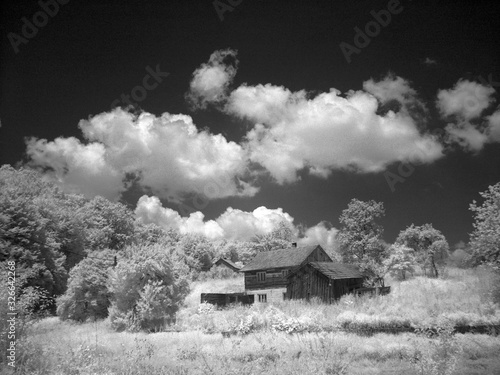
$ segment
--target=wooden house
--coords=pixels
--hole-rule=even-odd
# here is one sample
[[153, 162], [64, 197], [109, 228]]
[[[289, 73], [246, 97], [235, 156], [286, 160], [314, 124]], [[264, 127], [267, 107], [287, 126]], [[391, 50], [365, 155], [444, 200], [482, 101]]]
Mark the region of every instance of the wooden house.
[[326, 303], [330, 303], [338, 299], [343, 295], [351, 293], [357, 289], [362, 288], [364, 277], [356, 267], [329, 261], [331, 262], [310, 262], [302, 266], [289, 275], [286, 293], [286, 299], [304, 299], [308, 300], [313, 297], [317, 297]]
[[259, 253], [247, 264], [240, 271], [244, 273], [245, 293], [255, 295], [255, 302], [277, 302], [286, 299], [286, 294], [288, 281], [288, 275], [300, 267], [310, 262], [332, 262], [332, 260], [320, 245], [313, 245], [315, 246], [293, 247], [286, 249]]
[[215, 262], [212, 264], [215, 266], [224, 266], [234, 271], [235, 272], [239, 272], [241, 268], [242, 267], [240, 267], [228, 259], [224, 258], [220, 258]]

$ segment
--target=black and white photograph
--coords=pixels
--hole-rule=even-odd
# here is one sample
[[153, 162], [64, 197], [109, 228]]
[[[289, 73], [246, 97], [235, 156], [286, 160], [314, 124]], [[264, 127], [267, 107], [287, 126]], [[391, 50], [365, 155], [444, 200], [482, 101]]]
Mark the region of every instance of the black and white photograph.
[[500, 369], [500, 8], [496, 1], [356, 0], [9, 0], [1, 2], [0, 112], [0, 373], [30, 375], [317, 375], [499, 375]]

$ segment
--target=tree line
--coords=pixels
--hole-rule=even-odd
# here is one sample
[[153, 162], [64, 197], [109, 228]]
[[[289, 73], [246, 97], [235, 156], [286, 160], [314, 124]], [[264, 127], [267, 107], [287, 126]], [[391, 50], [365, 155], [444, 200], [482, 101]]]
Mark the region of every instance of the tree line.
[[[201, 235], [180, 233], [172, 229], [165, 230], [153, 224], [145, 224], [135, 219], [132, 209], [123, 204], [98, 197], [87, 199], [81, 195], [64, 192], [54, 183], [45, 179], [39, 172], [25, 168], [16, 169], [8, 165], [0, 167], [0, 258], [2, 277], [6, 271], [6, 261], [16, 261], [16, 295], [19, 310], [25, 314], [57, 313], [63, 319], [83, 321], [89, 318], [104, 318], [109, 316], [115, 329], [150, 330], [159, 329], [174, 316], [189, 290], [190, 282], [208, 275], [215, 259], [224, 257], [236, 262], [247, 263], [257, 252], [288, 248], [296, 240], [293, 229], [287, 221], [279, 222], [272, 232], [257, 236], [251, 241], [210, 240]], [[401, 231], [393, 245], [383, 241], [383, 228], [380, 222], [385, 214], [383, 203], [353, 199], [340, 216], [340, 229], [337, 237], [338, 251], [331, 254], [334, 259], [362, 267], [372, 285], [380, 282], [388, 272], [402, 279], [417, 266], [430, 276], [438, 277], [449, 255], [449, 246], [443, 234], [430, 224], [412, 225]], [[499, 270], [500, 261], [500, 183], [481, 193], [483, 203], [472, 202], [471, 209], [474, 219], [474, 228], [464, 261], [469, 267], [485, 263]], [[2, 300], [6, 297], [2, 291]]]

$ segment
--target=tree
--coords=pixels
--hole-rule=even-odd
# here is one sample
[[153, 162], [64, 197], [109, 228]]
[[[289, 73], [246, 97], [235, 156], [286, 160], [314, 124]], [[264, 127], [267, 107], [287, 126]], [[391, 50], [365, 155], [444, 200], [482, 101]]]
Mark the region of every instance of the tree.
[[176, 245], [176, 254], [188, 267], [191, 272], [192, 277], [195, 279], [200, 272], [209, 270], [212, 266], [215, 254], [215, 250], [213, 242], [208, 240], [207, 237], [201, 234], [195, 234], [189, 233], [181, 236]]
[[256, 244], [256, 248], [258, 252], [269, 251], [290, 248], [294, 239], [294, 232], [291, 223], [285, 220], [282, 220], [277, 223], [275, 227], [270, 233], [261, 235], [257, 235], [252, 241]]
[[98, 319], [106, 318], [108, 314], [108, 308], [110, 304], [110, 293], [107, 286], [108, 280], [108, 274], [114, 261], [115, 253], [111, 251], [104, 251], [99, 253], [95, 253], [90, 257], [85, 258], [70, 271], [68, 283], [68, 287], [64, 295], [60, 296], [57, 300], [57, 313], [61, 320], [65, 320], [70, 319], [78, 321], [85, 321], [89, 318]]
[[112, 296], [112, 303], [110, 309], [110, 317], [113, 327], [118, 330], [147, 330], [152, 331], [161, 330], [168, 321], [173, 318], [189, 290], [186, 267], [176, 258], [173, 250], [165, 249], [162, 245], [139, 246], [134, 245], [126, 248], [125, 257], [120, 259], [117, 265], [110, 275], [108, 286]]
[[347, 209], [343, 210], [339, 220], [341, 224], [341, 228], [337, 236], [340, 246], [339, 250], [342, 257], [343, 262], [352, 264], [361, 265], [371, 260], [380, 263], [383, 256], [385, 247], [382, 239], [383, 229], [377, 221], [385, 215], [385, 211], [382, 202], [376, 202], [372, 200], [367, 202], [361, 201], [356, 199], [352, 199]]
[[37, 287], [43, 289], [40, 294], [52, 296], [61, 294], [65, 289], [69, 269], [84, 257], [83, 246], [85, 233], [83, 224], [76, 212], [81, 204], [83, 197], [64, 193], [53, 183], [42, 178], [41, 174], [33, 170], [22, 168], [18, 170], [6, 165], [0, 168], [0, 233], [1, 237], [0, 248], [0, 261], [8, 259], [15, 260], [18, 268], [17, 276], [25, 281], [18, 292], [22, 295], [22, 288]]
[[474, 222], [473, 224], [474, 230], [471, 236], [470, 245], [476, 263], [484, 263], [488, 264], [494, 268], [500, 271], [500, 182], [487, 188], [489, 189], [479, 194], [484, 198], [484, 202], [480, 205], [475, 201], [470, 205], [470, 209], [474, 214]]
[[414, 254], [414, 250], [406, 246], [399, 244], [395, 244], [390, 247], [389, 251], [389, 255], [387, 259], [385, 259], [383, 263], [387, 270], [392, 275], [402, 280], [406, 280], [406, 273], [408, 272], [413, 273], [416, 264], [416, 260]]
[[120, 250], [126, 246], [133, 243], [134, 237], [134, 215], [132, 211], [123, 204], [116, 202], [112, 202], [100, 196], [97, 196], [89, 201], [79, 210], [79, 214], [82, 216], [86, 232], [85, 248], [92, 251], [105, 249]]
[[429, 267], [435, 278], [439, 276], [438, 268], [445, 266], [445, 261], [449, 256], [449, 246], [443, 234], [438, 230], [433, 228], [432, 224], [425, 224], [421, 226], [416, 226], [413, 224], [399, 233], [395, 243], [398, 245], [403, 245], [413, 249], [417, 262], [424, 270], [425, 273]]

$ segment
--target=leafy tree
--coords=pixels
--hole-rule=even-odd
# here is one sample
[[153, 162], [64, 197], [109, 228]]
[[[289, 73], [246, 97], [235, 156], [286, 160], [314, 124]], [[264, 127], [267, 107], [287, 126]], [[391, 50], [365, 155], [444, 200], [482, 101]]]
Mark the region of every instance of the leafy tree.
[[176, 246], [176, 254], [188, 267], [191, 272], [191, 277], [196, 278], [201, 271], [208, 271], [212, 266], [215, 255], [214, 243], [201, 234], [183, 234]]
[[416, 260], [414, 254], [414, 250], [406, 246], [399, 244], [395, 244], [390, 247], [389, 251], [389, 255], [387, 259], [385, 259], [383, 263], [387, 271], [391, 273], [393, 276], [397, 277], [401, 280], [405, 280], [407, 272], [413, 273], [416, 264]]
[[132, 211], [123, 204], [116, 202], [112, 202], [102, 197], [98, 196], [87, 202], [78, 212], [82, 216], [86, 231], [86, 235], [85, 248], [93, 251], [106, 249], [119, 250], [132, 243], [134, 239], [134, 216]]
[[112, 304], [110, 308], [110, 317], [113, 327], [118, 330], [147, 330], [154, 331], [162, 329], [167, 322], [174, 317], [189, 290], [186, 267], [176, 258], [173, 250], [166, 249], [160, 245], [151, 245], [149, 246], [131, 246], [126, 249], [126, 257], [121, 258], [114, 270], [110, 273], [109, 289], [112, 294]]
[[286, 220], [282, 220], [277, 223], [276, 227], [269, 233], [262, 235], [257, 235], [253, 240], [254, 243], [256, 243], [256, 248], [258, 252], [269, 251], [290, 248], [294, 239], [294, 234], [292, 225]]
[[399, 233], [395, 243], [398, 245], [404, 245], [414, 250], [417, 263], [424, 269], [424, 273], [429, 268], [435, 277], [439, 277], [439, 268], [445, 266], [445, 261], [449, 256], [449, 246], [443, 234], [438, 230], [433, 228], [432, 224], [425, 224], [421, 226], [411, 225]]
[[475, 201], [470, 205], [470, 209], [474, 214], [474, 230], [471, 236], [470, 245], [476, 263], [484, 263], [488, 264], [494, 268], [500, 271], [500, 182], [492, 186], [488, 186], [488, 190], [480, 193], [481, 197], [484, 198], [484, 202], [480, 205]]
[[352, 199], [347, 208], [342, 213], [339, 220], [341, 224], [341, 228], [337, 236], [340, 246], [339, 250], [342, 257], [343, 262], [353, 264], [362, 265], [370, 261], [379, 263], [383, 257], [385, 248], [382, 238], [383, 228], [377, 221], [385, 215], [385, 211], [382, 202], [376, 202], [372, 200], [368, 202]]
[[81, 196], [66, 194], [59, 189], [54, 183], [44, 180], [38, 172], [28, 169], [15, 169], [10, 166], [6, 165], [0, 168], [0, 237], [0, 260], [14, 259], [19, 270], [16, 274], [25, 281], [21, 288], [37, 287], [46, 291], [40, 293], [52, 296], [61, 294], [66, 289], [67, 274], [70, 268], [84, 257], [83, 246], [85, 234], [81, 220], [75, 213], [83, 200]]
[[173, 229], [165, 230], [154, 223], [144, 224], [141, 222], [136, 221], [134, 224], [134, 243], [139, 245], [143, 245], [162, 244], [168, 247], [172, 247], [179, 241], [181, 236], [177, 231]]
[[62, 320], [72, 319], [78, 321], [85, 321], [89, 318], [98, 319], [107, 317], [110, 303], [110, 293], [107, 286], [108, 280], [108, 276], [114, 261], [115, 253], [111, 251], [98, 252], [83, 260], [71, 270], [69, 276], [68, 287], [64, 295], [60, 296], [57, 300], [57, 313]]

